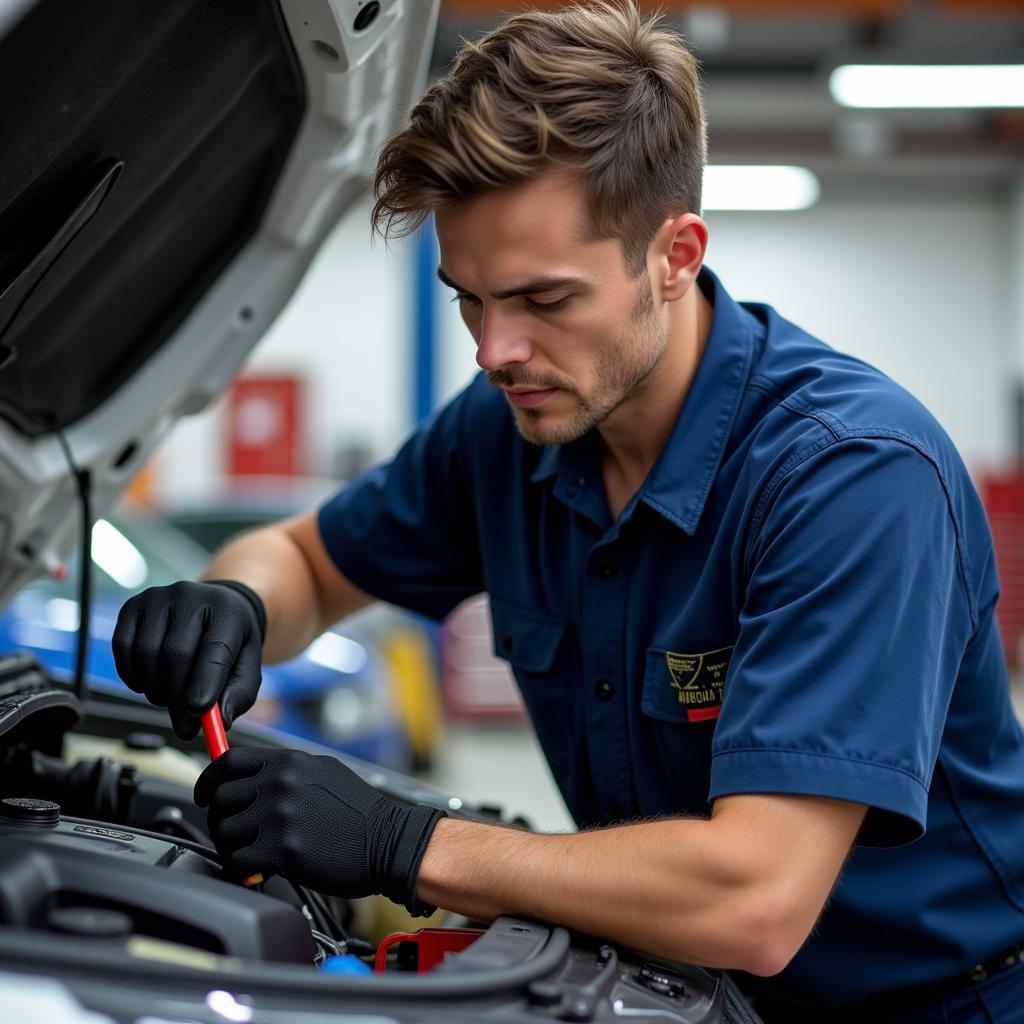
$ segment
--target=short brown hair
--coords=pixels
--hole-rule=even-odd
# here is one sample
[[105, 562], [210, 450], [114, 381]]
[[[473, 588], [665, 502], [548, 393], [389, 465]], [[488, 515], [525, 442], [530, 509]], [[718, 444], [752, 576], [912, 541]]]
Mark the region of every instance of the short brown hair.
[[649, 242], [667, 215], [700, 211], [702, 171], [706, 157], [706, 133], [697, 62], [678, 35], [659, 24], [660, 16], [642, 16], [633, 0], [596, 0], [552, 12], [530, 11], [512, 17], [474, 43], [466, 42], [447, 76], [431, 86], [411, 112], [408, 126], [383, 144], [375, 176], [373, 226], [382, 236], [411, 233], [435, 209], [490, 191], [533, 179], [555, 166], [569, 166], [580, 172], [596, 236], [621, 239], [627, 266], [634, 275], [643, 268]]

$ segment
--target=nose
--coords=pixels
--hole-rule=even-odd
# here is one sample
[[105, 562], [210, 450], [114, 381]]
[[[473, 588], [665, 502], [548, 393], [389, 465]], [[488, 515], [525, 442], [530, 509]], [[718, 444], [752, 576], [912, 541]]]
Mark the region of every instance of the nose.
[[517, 329], [512, 318], [502, 315], [498, 309], [484, 310], [481, 319], [477, 345], [476, 362], [485, 371], [493, 371], [528, 362], [532, 354], [532, 348], [530, 344]]

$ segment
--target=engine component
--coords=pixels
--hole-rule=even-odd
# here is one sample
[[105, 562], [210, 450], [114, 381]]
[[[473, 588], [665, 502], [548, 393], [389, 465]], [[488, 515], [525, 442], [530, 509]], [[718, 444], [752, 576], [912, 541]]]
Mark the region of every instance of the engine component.
[[[262, 961], [312, 964], [315, 948], [308, 924], [298, 909], [279, 899], [222, 883], [220, 866], [171, 840], [164, 841], [128, 827], [109, 828], [99, 823], [66, 816], [48, 825], [0, 816], [0, 925], [28, 929], [53, 926], [51, 910], [84, 906], [113, 910], [128, 917], [131, 933], [176, 942], [201, 950]], [[3, 811], [35, 818], [57, 814], [56, 805], [44, 801], [21, 798], [3, 801]], [[57, 918], [66, 931], [69, 917]]]
[[50, 801], [30, 798], [12, 798], [5, 798], [0, 804], [0, 820], [7, 824], [14, 823], [36, 827], [46, 827], [58, 825], [60, 817], [60, 806]]

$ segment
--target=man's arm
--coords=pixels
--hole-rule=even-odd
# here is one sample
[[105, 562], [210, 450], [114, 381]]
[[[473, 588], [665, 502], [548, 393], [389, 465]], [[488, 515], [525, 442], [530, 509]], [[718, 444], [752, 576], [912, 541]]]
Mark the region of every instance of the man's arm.
[[218, 552], [203, 574], [204, 580], [233, 579], [245, 584], [261, 598], [267, 614], [267, 629], [263, 649], [263, 660], [268, 663], [279, 662], [298, 655], [325, 628], [372, 602], [374, 598], [358, 588], [343, 576], [322, 545], [315, 510], [245, 534], [231, 541]]
[[675, 819], [627, 825], [568, 835], [542, 835], [456, 819], [439, 821], [423, 858], [417, 885], [418, 898], [481, 921], [506, 913], [561, 923], [662, 957], [767, 976], [780, 972], [804, 943], [820, 914], [842, 868], [866, 812], [864, 805], [822, 798], [784, 795], [735, 795], [717, 799], [711, 819]]

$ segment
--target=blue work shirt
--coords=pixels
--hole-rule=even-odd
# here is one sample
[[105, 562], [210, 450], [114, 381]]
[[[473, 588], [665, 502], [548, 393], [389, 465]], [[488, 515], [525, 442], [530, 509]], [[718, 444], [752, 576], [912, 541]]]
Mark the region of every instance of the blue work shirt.
[[481, 376], [419, 429], [389, 464], [372, 469], [323, 506], [318, 517], [325, 546], [345, 576], [372, 595], [439, 618], [482, 589], [490, 594], [496, 653], [511, 664], [550, 766], [572, 814], [581, 825], [638, 817], [707, 814], [717, 796], [746, 793], [804, 794], [868, 804], [864, 827], [819, 926], [783, 973], [762, 983], [775, 994], [836, 1006], [964, 971], [1024, 937], [1024, 736], [1011, 708], [1007, 675], [994, 614], [998, 585], [989, 530], [975, 489], [949, 438], [917, 400], [877, 370], [818, 341], [765, 305], [736, 303], [706, 268], [698, 283], [715, 308], [707, 345], [668, 442], [643, 485], [614, 520], [604, 494], [597, 432], [564, 446], [541, 448], [520, 439], [504, 397]]

